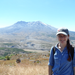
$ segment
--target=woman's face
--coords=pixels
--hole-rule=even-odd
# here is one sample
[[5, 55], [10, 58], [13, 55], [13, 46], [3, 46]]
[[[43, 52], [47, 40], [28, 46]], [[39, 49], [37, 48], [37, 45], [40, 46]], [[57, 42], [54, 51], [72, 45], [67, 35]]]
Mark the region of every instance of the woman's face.
[[62, 44], [66, 44], [68, 39], [69, 39], [69, 36], [68, 35], [60, 34], [58, 36], [57, 34], [58, 41]]

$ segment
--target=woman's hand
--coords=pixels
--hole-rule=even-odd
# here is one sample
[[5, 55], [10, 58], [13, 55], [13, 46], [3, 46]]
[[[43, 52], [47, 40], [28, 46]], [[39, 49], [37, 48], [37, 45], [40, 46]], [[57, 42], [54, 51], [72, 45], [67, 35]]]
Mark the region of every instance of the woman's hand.
[[52, 75], [52, 66], [48, 66], [48, 72], [49, 74], [47, 75]]
[[75, 75], [75, 66], [74, 68], [74, 75]]

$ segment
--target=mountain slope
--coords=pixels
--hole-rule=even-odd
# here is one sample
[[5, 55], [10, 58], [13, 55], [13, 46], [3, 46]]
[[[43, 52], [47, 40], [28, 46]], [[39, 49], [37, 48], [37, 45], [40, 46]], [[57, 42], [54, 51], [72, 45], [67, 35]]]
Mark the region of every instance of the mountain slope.
[[0, 33], [13, 33], [26, 32], [39, 32], [37, 31], [45, 32], [49, 32], [49, 33], [57, 31], [55, 30], [57, 29], [49, 25], [43, 23], [39, 21], [34, 22], [30, 22], [20, 21], [16, 23], [15, 24], [8, 27], [2, 28], [0, 28]]

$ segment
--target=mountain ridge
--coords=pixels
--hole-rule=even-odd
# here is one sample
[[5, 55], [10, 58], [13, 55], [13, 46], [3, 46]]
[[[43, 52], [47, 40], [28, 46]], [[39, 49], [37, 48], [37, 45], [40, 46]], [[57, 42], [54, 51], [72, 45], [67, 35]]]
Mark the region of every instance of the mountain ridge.
[[[41, 31], [51, 31], [51, 30], [56, 31], [56, 28], [53, 27], [47, 24], [45, 24], [42, 22], [41, 21], [35, 21], [35, 22], [33, 21], [33, 22], [18, 21], [18, 22], [16, 22], [16, 23], [10, 26], [7, 27], [4, 27], [4, 28], [0, 28], [0, 34], [2, 31], [3, 33], [8, 33], [9, 32], [9, 33], [15, 32], [16, 30], [17, 32], [19, 31], [20, 33], [21, 31], [27, 31], [27, 30], [35, 30], [35, 31], [38, 31], [39, 30], [39, 31], [41, 30]], [[51, 29], [49, 30], [49, 29]]]

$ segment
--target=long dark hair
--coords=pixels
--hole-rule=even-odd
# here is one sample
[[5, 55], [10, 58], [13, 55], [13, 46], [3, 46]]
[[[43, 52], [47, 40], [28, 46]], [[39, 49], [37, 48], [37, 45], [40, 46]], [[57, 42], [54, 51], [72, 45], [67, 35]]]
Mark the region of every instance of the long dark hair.
[[71, 46], [70, 41], [68, 38], [67, 42], [67, 46], [68, 52], [68, 59], [66, 60], [71, 61], [72, 59], [70, 55], [70, 48], [72, 48], [72, 44]]

